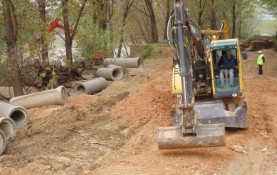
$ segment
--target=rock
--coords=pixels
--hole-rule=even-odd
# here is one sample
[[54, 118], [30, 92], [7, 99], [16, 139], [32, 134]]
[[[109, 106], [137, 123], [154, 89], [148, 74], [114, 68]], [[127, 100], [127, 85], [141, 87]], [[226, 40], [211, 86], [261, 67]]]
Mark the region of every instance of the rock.
[[264, 152], [268, 151], [267, 147], [264, 147], [262, 150], [262, 152]]
[[247, 153], [243, 148], [242, 146], [238, 145], [233, 145], [231, 148], [232, 150], [239, 153], [243, 153], [247, 154]]

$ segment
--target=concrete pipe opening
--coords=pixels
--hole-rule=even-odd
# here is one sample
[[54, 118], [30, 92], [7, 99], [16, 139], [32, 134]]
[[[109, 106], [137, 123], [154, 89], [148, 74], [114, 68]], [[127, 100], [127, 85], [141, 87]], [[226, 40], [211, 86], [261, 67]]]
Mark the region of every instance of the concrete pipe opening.
[[78, 94], [85, 94], [86, 93], [86, 89], [82, 84], [78, 84], [75, 86], [75, 90], [74, 91]]
[[6, 138], [5, 134], [1, 129], [0, 132], [0, 154], [1, 156], [4, 151], [6, 146]]
[[113, 79], [118, 80], [124, 79], [123, 78], [124, 76], [122, 70], [120, 69], [116, 69], [118, 68], [114, 69], [112, 72], [112, 75]]
[[63, 100], [67, 100], [68, 98], [68, 93], [67, 95], [66, 90], [64, 86], [60, 86], [55, 89], [59, 92], [60, 92], [61, 95]]
[[15, 135], [16, 130], [15, 129], [15, 123], [9, 118], [1, 118], [0, 123], [0, 130], [2, 130], [5, 134], [7, 142], [8, 141], [10, 141]]
[[143, 67], [144, 62], [142, 58], [138, 58], [138, 63], [137, 64], [139, 68]]
[[17, 110], [12, 111], [10, 115], [10, 117], [14, 122], [17, 128], [20, 128], [26, 126], [28, 122], [28, 116], [26, 112], [27, 111], [25, 111], [21, 109], [17, 109]]

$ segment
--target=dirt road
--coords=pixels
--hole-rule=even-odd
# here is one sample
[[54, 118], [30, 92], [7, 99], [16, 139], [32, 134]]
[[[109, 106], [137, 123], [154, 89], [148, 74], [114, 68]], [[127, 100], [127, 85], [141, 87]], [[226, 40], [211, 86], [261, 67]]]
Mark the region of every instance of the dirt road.
[[277, 174], [277, 136], [274, 132], [277, 128], [277, 92], [277, 54], [270, 50], [265, 50], [266, 63], [264, 76], [257, 76], [256, 53], [249, 53], [249, 59], [243, 62], [245, 94], [248, 104], [249, 130], [227, 131], [226, 146], [217, 148], [205, 148], [164, 151], [159, 151], [156, 144], [158, 126], [167, 126], [171, 124], [170, 109], [175, 100], [170, 94], [171, 78], [171, 56], [167, 48], [158, 48], [155, 58], [146, 60], [144, 69], [135, 69], [131, 71], [131, 77], [119, 82], [110, 83], [107, 89], [96, 95], [71, 96], [65, 106], [48, 106], [29, 110], [31, 122], [26, 128], [18, 131], [16, 139], [9, 144], [5, 154], [0, 157], [0, 174], [208, 174], [267, 174], [272, 175]]

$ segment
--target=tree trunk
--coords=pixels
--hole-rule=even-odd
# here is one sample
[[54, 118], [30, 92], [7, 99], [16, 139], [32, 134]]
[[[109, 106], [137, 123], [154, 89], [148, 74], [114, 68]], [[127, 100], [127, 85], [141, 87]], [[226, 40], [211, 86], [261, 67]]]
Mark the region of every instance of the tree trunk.
[[19, 67], [16, 55], [17, 54], [16, 49], [16, 32], [17, 34], [16, 27], [17, 23], [15, 18], [15, 15], [12, 10], [12, 2], [9, 0], [3, 0], [2, 3], [3, 9], [3, 13], [5, 28], [6, 34], [5, 38], [8, 49], [8, 55], [9, 65], [11, 69], [11, 73], [10, 75], [12, 78], [12, 84], [15, 97], [16, 96], [24, 95], [23, 94], [22, 84], [21, 77]]
[[167, 38], [167, 25], [169, 20], [170, 14], [170, 0], [166, 0], [166, 16], [165, 21], [164, 36], [165, 41]]
[[73, 41], [76, 31], [77, 33], [77, 28], [84, 9], [85, 5], [87, 1], [88, 0], [84, 0], [83, 4], [82, 4], [78, 13], [78, 14], [75, 25], [74, 26], [72, 33], [70, 33], [69, 17], [68, 4], [68, 0], [63, 0], [62, 3], [63, 9], [62, 11], [64, 23], [65, 39], [65, 43], [66, 53], [67, 63], [65, 63], [69, 66], [72, 66], [73, 61], [72, 48]]
[[45, 35], [46, 27], [45, 25], [47, 24], [46, 17], [46, 4], [45, 0], [37, 0], [37, 1], [39, 8], [40, 17], [43, 22], [43, 26], [41, 30], [41, 52], [43, 63], [44, 67], [45, 66], [49, 65], [48, 54], [48, 44], [47, 44]]
[[124, 32], [126, 24], [126, 20], [130, 9], [132, 5], [134, 2], [134, 0], [131, 0], [133, 1], [129, 3], [129, 1], [126, 2], [125, 10], [123, 14], [122, 27], [121, 31], [120, 32], [120, 39], [118, 49], [117, 57], [120, 57], [121, 56], [122, 48], [124, 40]]
[[69, 66], [71, 66], [73, 62], [72, 49], [72, 39], [70, 33], [69, 19], [68, 6], [67, 8], [68, 4], [68, 0], [64, 0], [62, 1], [63, 9], [63, 18], [64, 24], [65, 40], [66, 56], [66, 64]]
[[215, 2], [215, 0], [211, 0], [211, 4], [210, 15], [210, 22], [211, 28], [212, 30], [216, 30], [217, 28], [217, 18], [214, 4]]
[[196, 3], [198, 10], [198, 24], [201, 28], [203, 24], [202, 17], [202, 16], [206, 7], [207, 0], [197, 0]]
[[232, 38], [235, 38], [236, 30], [236, 2], [233, 2], [232, 7]]
[[199, 0], [198, 14], [198, 24], [201, 28], [202, 26], [202, 12], [203, 14], [202, 7], [202, 0]]
[[217, 28], [217, 19], [216, 14], [214, 10], [211, 10], [211, 19], [210, 20], [211, 24], [211, 28], [212, 30], [216, 30]]
[[158, 33], [156, 19], [154, 11], [152, 2], [150, 1], [152, 0], [144, 0], [145, 3], [150, 16], [150, 20], [151, 34], [151, 42], [153, 43], [157, 43], [158, 41]]

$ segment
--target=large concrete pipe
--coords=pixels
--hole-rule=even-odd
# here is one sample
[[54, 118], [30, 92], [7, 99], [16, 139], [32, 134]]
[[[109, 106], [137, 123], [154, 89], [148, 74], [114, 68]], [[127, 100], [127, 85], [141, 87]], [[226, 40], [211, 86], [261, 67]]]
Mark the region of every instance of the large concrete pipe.
[[1, 129], [0, 132], [0, 155], [2, 155], [2, 154], [5, 150], [7, 142], [7, 140], [5, 134]]
[[105, 65], [103, 66], [109, 66], [107, 65], [112, 64], [125, 67], [126, 68], [135, 68], [142, 67], [143, 65], [143, 59], [138, 57], [136, 58], [107, 58], [105, 59], [103, 64]]
[[107, 87], [107, 82], [105, 78], [99, 77], [101, 78], [97, 78], [84, 82], [78, 82], [74, 88], [74, 92], [76, 93], [83, 94], [81, 93], [90, 94], [94, 94], [101, 91], [103, 89]]
[[28, 114], [27, 109], [21, 106], [14, 106], [10, 104], [4, 102], [0, 102], [0, 116], [4, 117], [8, 117], [12, 119], [14, 121], [16, 128], [20, 128], [25, 127], [28, 123]]
[[0, 130], [1, 130], [5, 133], [6, 139], [7, 142], [13, 139], [16, 134], [15, 122], [10, 118], [8, 117], [1, 117], [0, 120]]
[[54, 89], [26, 95], [22, 96], [14, 97], [10, 99], [10, 103], [14, 105], [21, 106], [22, 106], [28, 109], [38, 107], [50, 105], [63, 105], [66, 100], [67, 100], [68, 96], [66, 92], [65, 87], [61, 86], [57, 87], [59, 88]]
[[124, 72], [124, 77], [128, 77], [129, 75], [129, 71], [127, 70], [128, 69], [122, 66], [118, 66], [113, 64], [111, 64], [106, 67], [111, 68], [117, 67], [123, 70]]
[[98, 77], [102, 77], [106, 79], [106, 80], [110, 80], [114, 81], [121, 80], [124, 78], [124, 71], [120, 68], [114, 67], [116, 68], [100, 68], [96, 71], [95, 75]]

